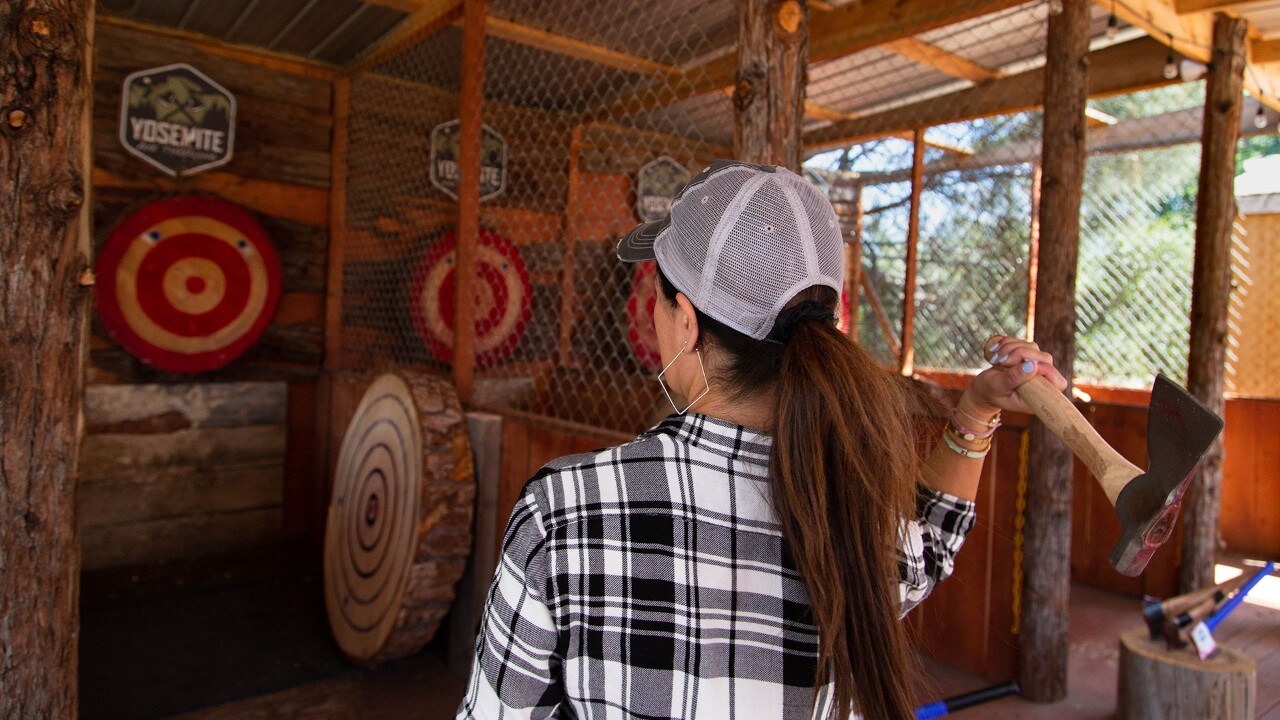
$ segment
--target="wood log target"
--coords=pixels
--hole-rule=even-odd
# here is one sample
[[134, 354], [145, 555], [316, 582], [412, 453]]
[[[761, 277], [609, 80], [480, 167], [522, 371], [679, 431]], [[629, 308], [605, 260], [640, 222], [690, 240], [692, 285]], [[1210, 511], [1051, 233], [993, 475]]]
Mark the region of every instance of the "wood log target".
[[[662, 366], [653, 319], [653, 314], [658, 291], [655, 284], [656, 272], [656, 262], [638, 262], [632, 274], [632, 280], [625, 313], [627, 341], [633, 355], [643, 368], [657, 372]], [[852, 319], [848, 285], [840, 298], [837, 326], [842, 333], [848, 333]]]
[[453, 599], [455, 582], [461, 577], [470, 548], [475, 485], [471, 450], [463, 409], [450, 382], [399, 369], [376, 378], [365, 392], [346, 430], [336, 469], [325, 539], [324, 574], [326, 609], [335, 639], [347, 658], [363, 665], [412, 655], [434, 636]]
[[[497, 364], [510, 355], [523, 335], [532, 311], [532, 290], [527, 270], [518, 250], [511, 241], [493, 231], [481, 228], [476, 256], [477, 292], [475, 323], [476, 343], [475, 366], [482, 368]], [[426, 347], [439, 361], [452, 362], [454, 333], [456, 233], [451, 231], [442, 235], [424, 254], [414, 272], [408, 302], [415, 329]]]
[[107, 333], [131, 354], [158, 369], [176, 373], [194, 373], [215, 369], [229, 363], [255, 343], [274, 317], [281, 293], [279, 258], [265, 231], [248, 212], [229, 202], [209, 197], [185, 196], [150, 203], [123, 221], [112, 233], [96, 260], [95, 296], [99, 317]]

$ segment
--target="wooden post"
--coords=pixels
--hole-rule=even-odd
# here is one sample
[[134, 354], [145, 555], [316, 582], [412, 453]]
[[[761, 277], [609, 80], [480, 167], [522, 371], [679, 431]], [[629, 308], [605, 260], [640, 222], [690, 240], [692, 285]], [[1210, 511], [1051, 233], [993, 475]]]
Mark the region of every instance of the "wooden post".
[[350, 81], [346, 75], [334, 78], [333, 89], [333, 114], [329, 230], [329, 242], [327, 256], [327, 269], [325, 347], [324, 367], [328, 368], [347, 367], [343, 354], [343, 332], [342, 317], [344, 253], [346, 232], [346, 201], [347, 155], [349, 128]]
[[901, 352], [899, 358], [899, 369], [902, 376], [910, 377], [914, 370], [914, 348], [913, 344], [916, 282], [918, 258], [919, 216], [923, 181], [925, 141], [924, 140], [925, 128], [917, 127], [913, 133], [913, 156], [908, 231], [906, 241], [906, 249], [901, 338]]
[[[1039, 250], [1036, 299], [1034, 308], [1037, 343], [1055, 358], [1055, 364], [1070, 382], [1075, 350], [1075, 284], [1079, 244], [1079, 223], [1086, 149], [1087, 48], [1091, 2], [1087, 0], [1063, 0], [1064, 12], [1049, 17], [1046, 53]], [[1067, 446], [1036, 420], [1031, 428], [1024, 557], [1019, 669], [1019, 679], [1025, 699], [1040, 702], [1054, 702], [1066, 696], [1068, 650], [1067, 646], [1073, 457]]]
[[782, 165], [799, 173], [803, 151], [802, 138], [809, 30], [807, 2], [795, 0], [739, 0], [739, 35], [737, 74], [733, 94], [734, 116], [734, 154], [737, 159], [756, 163]]
[[849, 335], [855, 339], [859, 337], [860, 324], [858, 320], [861, 274], [862, 243], [864, 220], [863, 185], [860, 181], [855, 187], [856, 197], [855, 197], [852, 238], [846, 239], [845, 252], [845, 287], [850, 311]]
[[[1236, 216], [1234, 192], [1235, 159], [1241, 119], [1246, 22], [1219, 12], [1214, 19], [1213, 56], [1206, 84], [1191, 307], [1188, 391], [1213, 411], [1223, 416], [1228, 307], [1231, 289], [1230, 250], [1233, 224]], [[1220, 436], [1201, 462], [1187, 493], [1183, 521], [1183, 540], [1180, 586], [1184, 592], [1214, 583], [1223, 457], [1222, 440]]]
[[574, 319], [575, 293], [575, 249], [578, 238], [577, 218], [579, 213], [580, 158], [583, 139], [583, 126], [577, 123], [572, 130], [569, 151], [568, 184], [564, 217], [563, 221], [564, 255], [561, 282], [561, 313], [559, 334], [558, 365], [564, 367], [571, 365], [572, 333]]
[[0, 171], [4, 200], [0, 205], [0, 301], [4, 316], [0, 346], [0, 718], [75, 718], [77, 713], [79, 555], [75, 487], [81, 435], [86, 351], [85, 333], [91, 286], [88, 184], [90, 173], [93, 3], [52, 0], [39, 3], [0, 2]]
[[453, 372], [457, 392], [464, 406], [471, 401], [473, 389], [475, 356], [475, 299], [474, 288], [479, 230], [479, 209], [484, 71], [484, 55], [486, 0], [465, 0], [462, 49], [462, 83], [460, 99], [459, 201], [458, 239], [456, 248]]
[[1199, 659], [1195, 652], [1187, 649], [1171, 649], [1163, 639], [1151, 640], [1144, 626], [1125, 631], [1120, 640], [1116, 719], [1123, 720], [1199, 720], [1205, 718], [1228, 718], [1251, 719], [1257, 717], [1257, 663], [1251, 656], [1220, 644], [1217, 654], [1206, 660]]
[[1035, 306], [1037, 295], [1039, 261], [1041, 189], [1042, 183], [1042, 165], [1038, 160], [1033, 163], [1030, 193], [1030, 217], [1028, 259], [1028, 280], [1026, 330], [1026, 339], [1035, 340]]

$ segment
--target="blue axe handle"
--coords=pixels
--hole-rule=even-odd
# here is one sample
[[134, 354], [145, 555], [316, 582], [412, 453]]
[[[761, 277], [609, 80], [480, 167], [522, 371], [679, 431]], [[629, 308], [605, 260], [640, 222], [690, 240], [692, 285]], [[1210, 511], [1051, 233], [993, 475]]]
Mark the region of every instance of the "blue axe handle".
[[916, 720], [925, 720], [946, 716], [953, 712], [1021, 692], [1018, 684], [1012, 681], [1007, 683], [986, 688], [917, 707], [915, 711]]
[[1274, 570], [1275, 564], [1269, 561], [1252, 577], [1216, 612], [1203, 622], [1211, 632], [1242, 602], [1249, 591]]

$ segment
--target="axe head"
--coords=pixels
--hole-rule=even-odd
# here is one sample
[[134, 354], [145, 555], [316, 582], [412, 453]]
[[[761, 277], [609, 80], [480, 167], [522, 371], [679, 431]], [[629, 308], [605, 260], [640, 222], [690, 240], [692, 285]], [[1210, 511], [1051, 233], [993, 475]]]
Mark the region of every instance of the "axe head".
[[1223, 420], [1184, 390], [1162, 375], [1155, 378], [1148, 415], [1147, 442], [1149, 469], [1131, 480], [1120, 492], [1116, 501], [1116, 510], [1122, 525], [1122, 533], [1110, 555], [1110, 563], [1120, 573], [1130, 576], [1140, 575], [1153, 554], [1171, 535], [1179, 512], [1181, 499], [1196, 466], [1223, 429]]

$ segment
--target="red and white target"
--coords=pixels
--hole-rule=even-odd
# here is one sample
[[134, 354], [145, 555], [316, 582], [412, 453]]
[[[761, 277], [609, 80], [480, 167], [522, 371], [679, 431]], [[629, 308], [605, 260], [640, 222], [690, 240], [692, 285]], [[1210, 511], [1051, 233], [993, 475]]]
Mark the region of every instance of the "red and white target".
[[114, 230], [96, 260], [96, 298], [99, 317], [107, 332], [130, 353], [158, 369], [176, 373], [195, 373], [219, 368], [237, 357], [257, 341], [274, 316], [282, 290], [278, 256], [267, 235], [250, 214], [234, 204], [213, 198], [189, 196], [156, 201], [135, 212]]
[[657, 292], [655, 287], [656, 263], [651, 261], [637, 264], [633, 272], [631, 291], [627, 303], [626, 314], [628, 343], [635, 357], [645, 368], [652, 370], [660, 370], [662, 365], [660, 357], [653, 318]]
[[[531, 314], [531, 286], [527, 270], [515, 245], [496, 232], [481, 228], [478, 240], [476, 262], [475, 356], [476, 367], [487, 367], [500, 362], [510, 355], [522, 336]], [[424, 255], [413, 275], [409, 304], [415, 327], [428, 350], [441, 362], [451, 362], [453, 354], [455, 299], [456, 233], [451, 231], [441, 236]]]
[[[657, 290], [655, 280], [657, 263], [650, 261], [636, 264], [626, 308], [627, 338], [633, 354], [643, 367], [650, 370], [659, 370], [662, 366], [653, 319]], [[851, 310], [847, 285], [840, 299], [837, 326], [842, 333], [848, 334], [851, 320]]]

